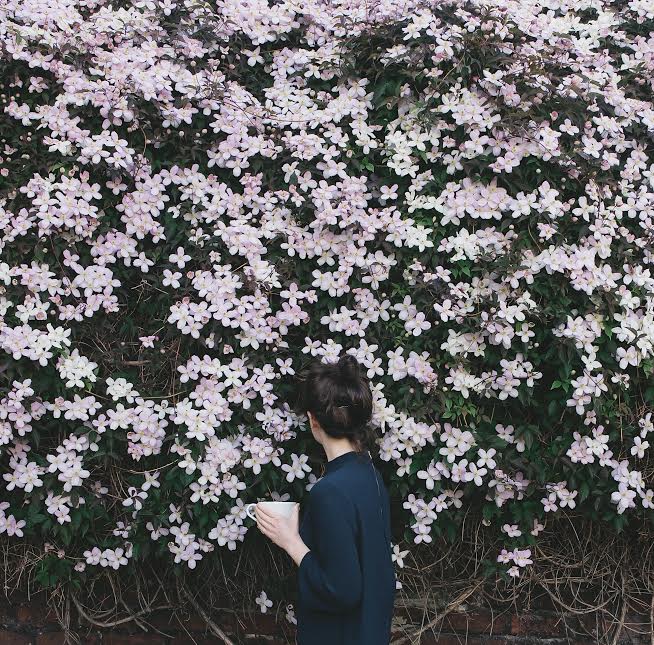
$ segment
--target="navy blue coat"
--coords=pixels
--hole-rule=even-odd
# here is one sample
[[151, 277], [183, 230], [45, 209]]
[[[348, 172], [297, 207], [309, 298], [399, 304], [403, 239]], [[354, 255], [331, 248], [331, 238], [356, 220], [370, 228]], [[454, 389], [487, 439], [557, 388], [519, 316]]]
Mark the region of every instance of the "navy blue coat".
[[299, 534], [310, 550], [305, 554], [298, 566], [297, 645], [389, 645], [396, 582], [391, 553], [389, 496], [383, 481], [368, 454], [350, 451], [327, 462], [324, 475], [312, 488], [300, 523]]

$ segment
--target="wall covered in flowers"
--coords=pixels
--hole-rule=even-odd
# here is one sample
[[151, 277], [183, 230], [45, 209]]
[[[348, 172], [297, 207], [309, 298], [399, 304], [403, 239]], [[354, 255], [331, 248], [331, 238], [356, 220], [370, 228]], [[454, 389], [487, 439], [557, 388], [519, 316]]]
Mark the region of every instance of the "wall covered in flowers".
[[[244, 507], [262, 497], [302, 500], [320, 475], [323, 457], [292, 405], [294, 376], [312, 357], [331, 362], [350, 352], [364, 365], [374, 389], [375, 456], [394, 500], [394, 555], [401, 587], [404, 564], [442, 540], [456, 542], [465, 521], [497, 544], [484, 563], [486, 573], [514, 583], [538, 566], [538, 546], [561, 518], [597, 523], [605, 534], [652, 530], [654, 514], [654, 415], [654, 9], [648, 0], [544, 0], [347, 1], [183, 0], [8, 0], [0, 10], [0, 473], [0, 531], [11, 548], [29, 544], [39, 585], [87, 585], [102, 569], [127, 570], [149, 560], [195, 576], [210, 562], [232, 562], [257, 532]], [[253, 583], [262, 612], [272, 605], [265, 579]]]

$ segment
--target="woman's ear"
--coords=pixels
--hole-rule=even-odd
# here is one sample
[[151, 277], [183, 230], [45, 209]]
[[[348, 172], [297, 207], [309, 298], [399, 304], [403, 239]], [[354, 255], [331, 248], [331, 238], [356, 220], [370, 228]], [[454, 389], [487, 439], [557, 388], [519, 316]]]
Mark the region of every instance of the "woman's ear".
[[310, 429], [314, 438], [318, 443], [322, 444], [320, 437], [320, 427], [316, 420], [314, 415], [309, 411], [307, 411], [307, 415], [309, 420]]

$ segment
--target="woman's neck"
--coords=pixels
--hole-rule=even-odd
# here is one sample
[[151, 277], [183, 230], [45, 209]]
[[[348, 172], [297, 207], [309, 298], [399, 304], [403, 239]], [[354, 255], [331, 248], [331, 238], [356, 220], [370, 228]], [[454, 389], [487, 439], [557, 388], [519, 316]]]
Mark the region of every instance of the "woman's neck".
[[328, 461], [329, 461], [347, 452], [356, 451], [356, 446], [348, 439], [332, 439], [323, 443], [323, 447]]

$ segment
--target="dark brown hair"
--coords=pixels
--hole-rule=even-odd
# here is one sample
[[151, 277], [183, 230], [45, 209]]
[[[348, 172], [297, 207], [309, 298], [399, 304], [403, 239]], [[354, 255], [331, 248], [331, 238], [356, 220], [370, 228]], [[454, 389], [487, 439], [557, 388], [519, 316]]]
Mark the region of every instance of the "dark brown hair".
[[356, 447], [357, 451], [361, 452], [368, 448], [372, 440], [373, 434], [368, 424], [372, 415], [372, 406], [373, 400], [368, 378], [358, 361], [352, 355], [343, 354], [336, 363], [324, 363], [319, 360], [313, 362], [298, 375], [297, 397], [294, 408], [299, 413], [311, 412], [327, 435], [335, 438], [348, 437]]

